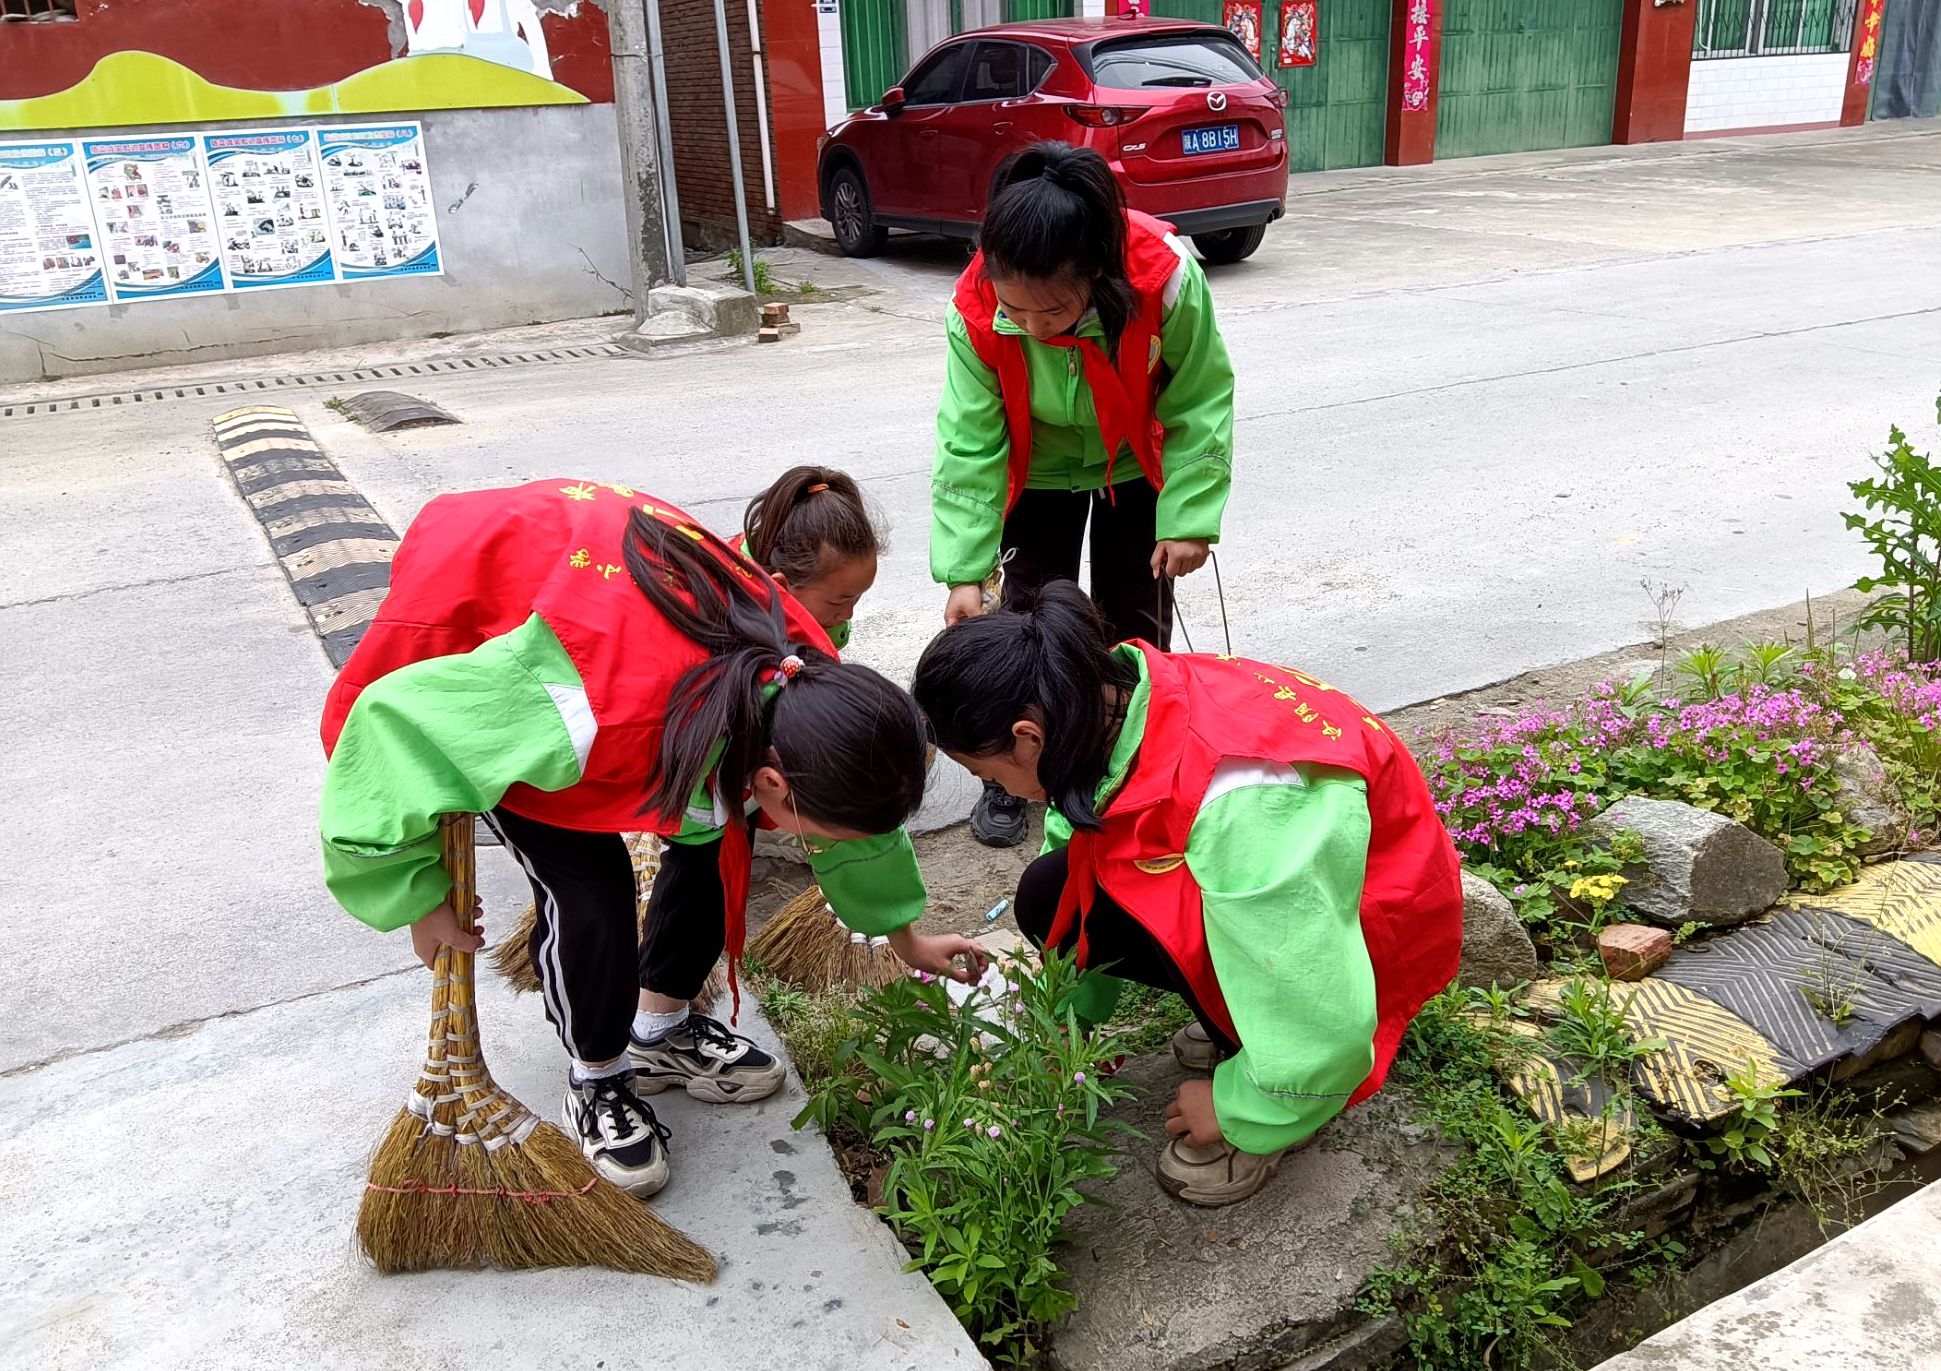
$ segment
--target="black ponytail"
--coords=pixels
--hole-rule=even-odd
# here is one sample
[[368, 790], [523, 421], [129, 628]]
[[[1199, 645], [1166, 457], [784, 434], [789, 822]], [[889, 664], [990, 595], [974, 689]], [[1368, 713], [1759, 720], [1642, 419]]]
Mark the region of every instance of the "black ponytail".
[[1021, 278], [1067, 281], [1088, 287], [1109, 349], [1113, 353], [1139, 302], [1126, 274], [1127, 231], [1123, 195], [1102, 155], [1061, 142], [1040, 142], [1018, 155], [989, 204], [979, 241], [985, 260], [985, 275], [994, 281]]
[[986, 757], [1008, 753], [1014, 745], [1013, 724], [1028, 717], [1039, 722], [1047, 738], [1038, 762], [1038, 776], [1050, 800], [1076, 828], [1100, 827], [1094, 799], [1106, 771], [1112, 718], [1105, 699], [1108, 686], [1130, 691], [1138, 682], [1138, 668], [1114, 654], [1104, 622], [1091, 601], [1070, 581], [1051, 581], [1034, 594], [1007, 592], [1007, 608], [995, 614], [966, 619], [943, 631], [926, 647], [916, 671], [912, 692], [929, 719], [938, 746], [963, 756]]
[[788, 470], [747, 506], [742, 524], [751, 558], [765, 570], [784, 576], [793, 588], [806, 586], [828, 572], [833, 563], [879, 555], [882, 540], [855, 480], [842, 471], [805, 464]]
[[[789, 641], [779, 590], [764, 579], [739, 574], [728, 565], [737, 559], [717, 537], [700, 529], [700, 539], [636, 509], [630, 517], [623, 558], [634, 583], [676, 630], [708, 651], [710, 657], [683, 674], [670, 696], [658, 770], [641, 813], [675, 818], [706, 777], [712, 750], [721, 742], [718, 791], [732, 807], [752, 772], [764, 764], [778, 765], [804, 818], [871, 835], [895, 830], [921, 803], [929, 738], [914, 699], [876, 672]], [[801, 671], [771, 698], [766, 687], [791, 654], [803, 662]]]

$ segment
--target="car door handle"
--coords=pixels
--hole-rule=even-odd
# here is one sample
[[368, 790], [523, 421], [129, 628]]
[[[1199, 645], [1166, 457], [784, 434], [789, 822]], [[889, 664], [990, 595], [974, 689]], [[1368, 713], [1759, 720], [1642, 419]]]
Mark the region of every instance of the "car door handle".
[[920, 130], [920, 136], [925, 139], [931, 139], [939, 136], [939, 130], [933, 127], [927, 127]]
[[1007, 133], [1011, 126], [1011, 121], [1007, 120], [1001, 120], [996, 122], [992, 126], [992, 130], [994, 134], [1001, 135]]

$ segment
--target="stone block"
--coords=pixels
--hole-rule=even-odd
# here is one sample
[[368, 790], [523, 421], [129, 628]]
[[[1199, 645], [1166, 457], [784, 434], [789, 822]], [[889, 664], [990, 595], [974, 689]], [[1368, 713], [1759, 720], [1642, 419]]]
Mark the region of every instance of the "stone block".
[[1766, 909], [1784, 894], [1790, 881], [1780, 849], [1727, 817], [1678, 802], [1630, 796], [1613, 804], [1585, 826], [1590, 835], [1608, 842], [1624, 829], [1635, 832], [1644, 840], [1645, 860], [1626, 869], [1622, 900], [1631, 910], [1657, 923], [1674, 928], [1690, 922], [1708, 925], [1734, 925]]
[[1507, 988], [1520, 982], [1535, 981], [1543, 973], [1532, 940], [1507, 898], [1489, 882], [1467, 871], [1461, 873], [1464, 898], [1462, 950], [1458, 980], [1461, 985], [1472, 987], [1498, 986]]
[[1597, 947], [1607, 972], [1612, 979], [1623, 981], [1641, 980], [1669, 960], [1673, 945], [1671, 934], [1662, 929], [1634, 924], [1619, 924], [1604, 929], [1597, 936]]
[[1902, 801], [1899, 790], [1871, 745], [1857, 740], [1842, 747], [1834, 757], [1835, 794], [1840, 810], [1850, 822], [1870, 829], [1871, 837], [1858, 848], [1863, 856], [1879, 856], [1903, 850], [1913, 821]]
[[1928, 1064], [1936, 1069], [1941, 1071], [1941, 1030], [1931, 1029], [1923, 1032], [1919, 1040], [1919, 1051]]

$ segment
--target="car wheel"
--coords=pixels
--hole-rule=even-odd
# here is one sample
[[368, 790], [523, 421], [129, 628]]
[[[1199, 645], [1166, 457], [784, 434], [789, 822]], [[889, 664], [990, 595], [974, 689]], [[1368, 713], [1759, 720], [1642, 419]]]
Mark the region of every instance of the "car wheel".
[[1236, 263], [1250, 256], [1260, 245], [1264, 238], [1266, 223], [1221, 231], [1192, 235], [1192, 242], [1207, 264], [1224, 265]]
[[887, 236], [886, 230], [874, 222], [867, 189], [860, 172], [852, 166], [843, 166], [832, 177], [830, 196], [831, 221], [837, 243], [843, 254], [852, 257], [874, 256], [882, 250]]

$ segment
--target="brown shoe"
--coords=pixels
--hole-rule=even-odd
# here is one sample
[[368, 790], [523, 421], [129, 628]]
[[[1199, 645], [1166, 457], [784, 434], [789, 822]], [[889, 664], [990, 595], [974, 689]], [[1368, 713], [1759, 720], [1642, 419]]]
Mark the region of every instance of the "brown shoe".
[[1204, 1076], [1212, 1075], [1222, 1058], [1203, 1026], [1195, 1021], [1178, 1030], [1173, 1037], [1171, 1045], [1176, 1060], [1182, 1068], [1192, 1074]]
[[1171, 1195], [1199, 1207], [1219, 1207], [1236, 1203], [1255, 1195], [1277, 1170], [1286, 1149], [1265, 1155], [1244, 1153], [1223, 1140], [1204, 1148], [1173, 1138], [1162, 1148], [1157, 1167], [1158, 1183]]

